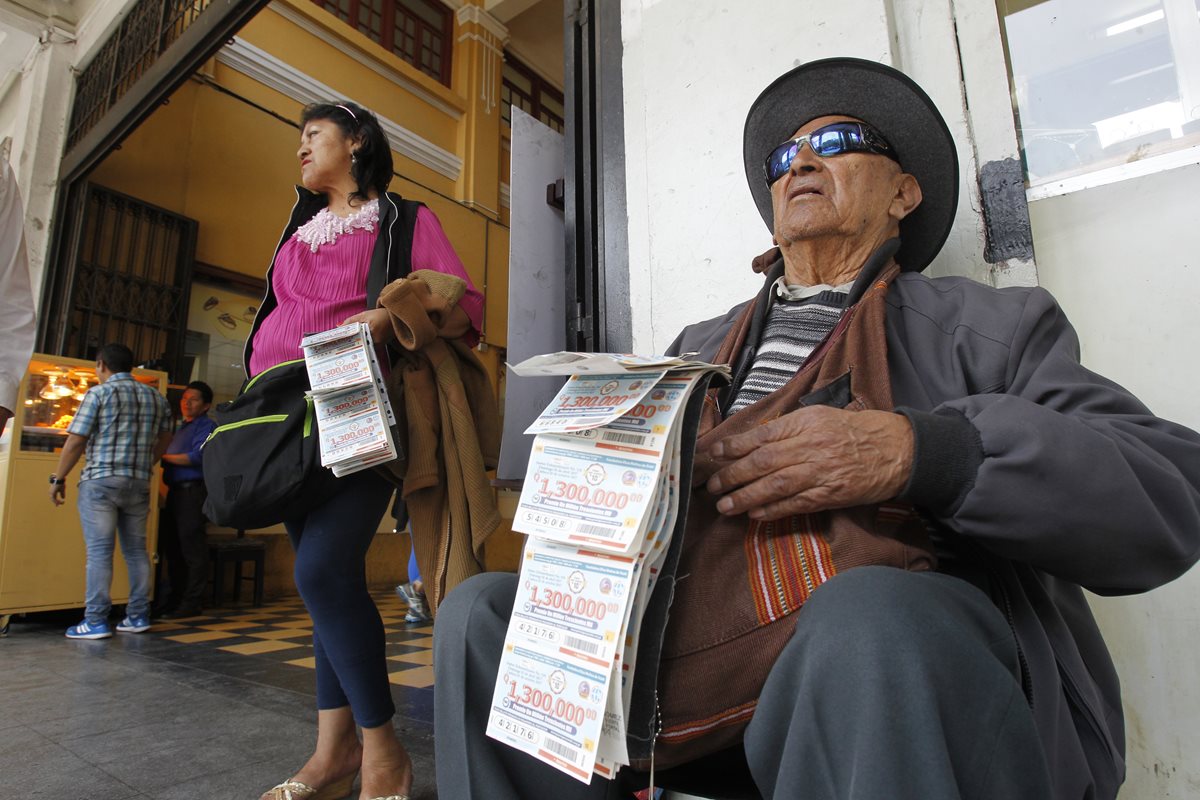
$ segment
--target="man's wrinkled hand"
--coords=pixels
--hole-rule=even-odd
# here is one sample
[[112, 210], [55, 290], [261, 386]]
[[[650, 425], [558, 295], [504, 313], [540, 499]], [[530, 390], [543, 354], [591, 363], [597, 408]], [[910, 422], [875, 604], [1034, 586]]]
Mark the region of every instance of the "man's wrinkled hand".
[[51, 484], [49, 488], [49, 495], [52, 502], [55, 506], [61, 506], [65, 501], [65, 485], [61, 484]]
[[896, 496], [907, 483], [912, 469], [913, 437], [910, 422], [900, 414], [882, 411], [849, 411], [822, 406], [799, 409], [747, 432], [716, 442], [707, 454], [723, 466], [706, 483], [709, 492], [721, 496], [716, 507], [725, 515], [747, 513], [753, 519], [774, 520], [793, 515], [881, 502]]
[[395, 332], [392, 326], [389, 312], [385, 309], [377, 308], [358, 313], [345, 319], [342, 324], [357, 322], [364, 322], [368, 324], [375, 345], [385, 345], [395, 339]]

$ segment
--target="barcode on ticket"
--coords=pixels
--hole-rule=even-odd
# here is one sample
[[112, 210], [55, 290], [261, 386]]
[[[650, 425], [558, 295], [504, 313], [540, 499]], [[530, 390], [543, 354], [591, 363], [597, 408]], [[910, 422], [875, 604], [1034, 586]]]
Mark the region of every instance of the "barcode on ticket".
[[564, 644], [568, 647], [591, 655], [595, 655], [600, 652], [600, 644], [582, 638], [569, 635], [564, 635]]
[[593, 525], [581, 522], [577, 526], [576, 533], [591, 536], [595, 536], [607, 538], [613, 538], [617, 535], [619, 531], [603, 526]]
[[552, 753], [574, 763], [578, 762], [578, 751], [574, 748], [567, 746], [556, 740], [547, 737], [544, 741], [544, 747]]
[[635, 445], [640, 446], [644, 445], [647, 437], [644, 435], [625, 433], [614, 431], [606, 431], [602, 434], [605, 441], [629, 445]]

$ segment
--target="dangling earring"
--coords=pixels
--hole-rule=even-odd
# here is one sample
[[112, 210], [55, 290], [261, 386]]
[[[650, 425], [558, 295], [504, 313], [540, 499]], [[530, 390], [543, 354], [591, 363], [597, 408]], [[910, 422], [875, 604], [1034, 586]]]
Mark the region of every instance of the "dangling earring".
[[357, 162], [357, 158], [356, 153], [352, 153], [352, 164], [356, 164]]

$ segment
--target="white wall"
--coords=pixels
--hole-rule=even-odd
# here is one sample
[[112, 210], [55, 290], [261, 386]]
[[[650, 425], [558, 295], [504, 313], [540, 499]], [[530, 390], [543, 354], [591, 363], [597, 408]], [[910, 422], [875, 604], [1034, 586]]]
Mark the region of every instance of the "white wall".
[[[797, 64], [820, 58], [849, 55], [899, 66], [920, 83], [939, 106], [959, 144], [962, 180], [958, 221], [940, 258], [928, 269], [931, 274], [967, 274], [987, 281], [991, 271], [982, 258], [983, 236], [975, 180], [975, 157], [963, 97], [951, 0], [844, 0], [838, 3], [776, 1], [744, 3], [680, 0], [622, 0], [627, 177], [634, 349], [640, 352], [661, 351], [685, 324], [716, 315], [753, 293], [760, 283], [749, 267], [750, 258], [772, 247], [770, 235], [754, 207], [744, 175], [741, 153], [743, 121], [753, 98], [775, 78]], [[983, 159], [1015, 155], [1015, 142], [1007, 153], [990, 150]]]
[[[1196, 308], [1200, 295], [1200, 166], [1195, 165], [1033, 203], [1030, 207], [1040, 282], [1057, 296], [1079, 333], [1084, 364], [1132, 390], [1158, 415], [1200, 430], [1200, 358], [1195, 350], [1200, 331]], [[1127, 723], [1128, 779], [1121, 800], [1159, 800], [1200, 797], [1200, 633], [1200, 570], [1193, 570], [1177, 582], [1145, 595], [1126, 598], [1094, 598], [1092, 604], [1122, 676]]]
[[[660, 352], [683, 325], [719, 314], [758, 289], [748, 260], [772, 244], [746, 187], [741, 160], [742, 127], [749, 104], [770, 81], [794, 65], [817, 58], [846, 55], [875, 59], [904, 69], [934, 97], [958, 142], [963, 179], [957, 224], [930, 274], [964, 274], [999, 285], [1040, 281], [1058, 296], [1080, 332], [1085, 364], [1131, 388], [1158, 414], [1200, 429], [1200, 364], [1193, 343], [1200, 331], [1193, 309], [1200, 295], [1200, 165], [1037, 203], [1031, 209], [1037, 262], [990, 268], [984, 260], [975, 163], [1016, 156], [1011, 110], [993, 0], [844, 0], [837, 4], [803, 0], [622, 0], [627, 173], [634, 350]], [[1096, 600], [1097, 614], [1122, 675], [1128, 715], [1129, 779], [1121, 800], [1200, 797], [1200, 576], [1197, 570], [1176, 583], [1142, 597]]]
[[[824, 55], [849, 54], [886, 61], [891, 56], [885, 8], [880, 0], [825, 4], [777, 2], [696, 2], [689, 0], [622, 0], [623, 78], [625, 97], [627, 182], [634, 351], [661, 351], [685, 324], [716, 315], [755, 292], [760, 282], [750, 269], [750, 258], [772, 247], [770, 235], [757, 212], [745, 180], [741, 152], [743, 122], [751, 102], [774, 78], [796, 64]], [[805, 19], [805, 27], [821, 31], [810, 46], [800, 44], [795, 30], [779, 22], [781, 11], [787, 19]]]

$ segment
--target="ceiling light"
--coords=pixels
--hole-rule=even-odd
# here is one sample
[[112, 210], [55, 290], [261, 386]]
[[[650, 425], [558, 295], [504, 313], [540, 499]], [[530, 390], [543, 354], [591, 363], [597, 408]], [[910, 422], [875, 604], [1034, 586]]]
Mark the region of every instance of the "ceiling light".
[[1106, 28], [1106, 36], [1111, 37], [1133, 30], [1147, 24], [1164, 19], [1165, 15], [1164, 10], [1161, 9], [1136, 17]]

